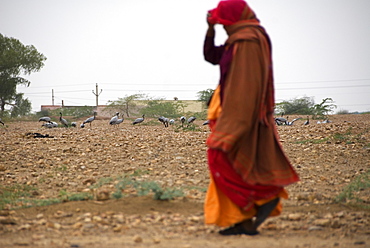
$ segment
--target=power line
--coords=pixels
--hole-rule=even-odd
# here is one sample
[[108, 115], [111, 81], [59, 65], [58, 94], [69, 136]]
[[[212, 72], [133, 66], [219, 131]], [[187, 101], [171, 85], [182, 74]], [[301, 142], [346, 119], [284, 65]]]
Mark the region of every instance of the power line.
[[33, 87], [32, 85], [32, 88], [49, 88], [53, 87], [51, 88], [62, 87], [72, 87], [79, 86], [92, 85], [90, 84], [74, 84], [72, 85], [55, 85], [41, 86], [37, 86]]
[[[213, 83], [183, 83], [179, 84], [174, 82], [174, 83], [164, 84], [160, 84], [138, 83], [111, 83], [107, 82], [109, 83], [101, 83], [101, 85], [113, 85], [128, 86], [132, 85], [139, 86], [175, 86], [173, 85], [180, 86], [195, 86], [204, 85], [202, 86], [209, 85], [216, 85]], [[307, 81], [293, 81], [289, 82], [285, 81], [280, 82], [276, 81], [275, 84], [305, 84], [328, 83], [348, 82], [363, 81], [370, 81], [370, 79], [343, 79], [341, 80], [329, 80]], [[78, 84], [62, 85], [58, 85], [36, 86], [31, 88], [49, 88], [54, 87], [52, 88], [61, 87], [70, 87], [83, 86], [87, 86], [87, 85], [91, 86], [91, 83], [87, 84]]]
[[[127, 89], [123, 88], [121, 89], [107, 89], [104, 91], [143, 91], [158, 92], [162, 91], [163, 92], [168, 92], [166, 91], [173, 92], [193, 92], [198, 90], [190, 89], [144, 89], [146, 90], [140, 89]], [[351, 88], [366, 87], [370, 87], [370, 85], [351, 85], [347, 86], [333, 86], [313, 87], [292, 88], [277, 88], [275, 87], [276, 90], [296, 90], [317, 89], [338, 88]], [[86, 92], [89, 90], [70, 90], [68, 91], [58, 91], [55, 93], [69, 93], [82, 92]], [[40, 94], [50, 94], [50, 92], [33, 92], [35, 93], [29, 92], [31, 93], [24, 93], [29, 95]], [[155, 86], [157, 85], [152, 85]]]
[[350, 86], [330, 86], [316, 87], [312, 87], [296, 88], [276, 88], [276, 90], [298, 90], [313, 89], [317, 89], [334, 88], [348, 88], [365, 87], [370, 87], [370, 85], [352, 85]]
[[344, 82], [361, 81], [370, 81], [370, 79], [349, 79], [347, 80], [330, 80], [314, 81], [308, 81], [304, 82], [306, 81], [300, 82], [275, 82], [275, 84], [296, 84], [296, 83], [300, 84], [303, 83], [301, 84], [312, 83], [319, 83], [330, 82], [335, 83], [340, 82]]
[[370, 104], [340, 104], [340, 106], [369, 106], [370, 108]]
[[[89, 90], [74, 90], [72, 91], [56, 91], [56, 93], [71, 93], [78, 92], [82, 92], [86, 91], [86, 92]], [[50, 94], [50, 92], [37, 92], [35, 93], [24, 93], [27, 94]]]

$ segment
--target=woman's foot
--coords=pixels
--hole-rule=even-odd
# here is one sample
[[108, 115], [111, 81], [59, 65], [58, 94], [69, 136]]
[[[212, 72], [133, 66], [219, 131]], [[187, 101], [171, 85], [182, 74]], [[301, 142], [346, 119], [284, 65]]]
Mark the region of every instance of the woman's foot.
[[265, 204], [258, 207], [257, 208], [257, 213], [255, 221], [251, 219], [246, 220], [242, 222], [238, 223], [231, 227], [219, 231], [219, 234], [228, 236], [229, 235], [243, 235], [241, 234], [250, 235], [256, 235], [260, 233], [256, 230], [267, 218], [275, 208], [279, 202], [280, 198], [277, 198]]
[[234, 235], [243, 235], [241, 234], [248, 235], [256, 235], [260, 233], [255, 229], [254, 230], [254, 225], [252, 219], [249, 219], [242, 222], [238, 223], [231, 227], [219, 231], [219, 234], [227, 236]]
[[278, 198], [275, 199], [265, 204], [258, 207], [257, 210], [256, 220], [254, 222], [253, 227], [256, 231], [259, 225], [260, 226], [267, 218], [275, 208], [279, 202], [280, 199]]

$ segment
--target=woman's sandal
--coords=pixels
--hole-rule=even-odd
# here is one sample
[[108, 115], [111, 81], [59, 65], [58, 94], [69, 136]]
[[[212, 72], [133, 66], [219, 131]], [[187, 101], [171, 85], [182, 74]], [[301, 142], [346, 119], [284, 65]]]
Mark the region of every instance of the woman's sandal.
[[219, 231], [219, 234], [226, 236], [233, 235], [242, 235], [242, 234], [251, 236], [259, 234], [257, 230], [258, 226], [262, 224], [270, 214], [276, 206], [280, 200], [281, 199], [277, 198], [265, 204], [258, 207], [257, 210], [256, 220], [253, 223], [252, 219], [249, 219], [242, 222], [238, 223], [233, 226]]
[[251, 236], [259, 234], [260, 233], [256, 230], [247, 230], [247, 228], [245, 228], [245, 225], [251, 226], [249, 225], [252, 224], [252, 220], [250, 219], [236, 224], [233, 226], [219, 231], [219, 234], [226, 236], [235, 235], [242, 235], [242, 234]]
[[278, 198], [275, 199], [265, 204], [260, 206], [257, 208], [257, 212], [256, 219], [253, 225], [253, 228], [255, 229], [259, 228], [257, 227], [262, 224], [267, 218], [270, 214], [275, 208], [279, 202], [280, 199]]

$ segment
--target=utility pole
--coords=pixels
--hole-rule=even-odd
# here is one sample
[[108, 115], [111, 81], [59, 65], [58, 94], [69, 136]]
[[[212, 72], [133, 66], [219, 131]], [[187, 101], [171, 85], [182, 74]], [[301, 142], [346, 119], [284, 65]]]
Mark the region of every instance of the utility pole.
[[101, 90], [98, 94], [98, 84], [96, 84], [96, 91], [95, 93], [93, 89], [92, 92], [96, 97], [96, 107], [98, 107], [98, 98], [102, 91], [102, 88]]
[[54, 106], [54, 90], [52, 88], [52, 106]]

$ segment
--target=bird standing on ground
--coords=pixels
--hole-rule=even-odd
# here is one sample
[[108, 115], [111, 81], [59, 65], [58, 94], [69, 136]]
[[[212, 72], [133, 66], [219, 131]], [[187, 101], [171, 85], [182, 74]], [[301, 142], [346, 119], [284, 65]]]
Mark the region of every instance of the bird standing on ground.
[[293, 125], [294, 122], [301, 119], [300, 117], [298, 118], [296, 118], [291, 121], [292, 122], [288, 122], [285, 124], [290, 126]]
[[51, 123], [49, 122], [51, 122], [51, 118], [49, 117], [45, 117], [47, 116], [39, 118], [39, 122], [42, 121]]
[[115, 116], [112, 117], [109, 123], [111, 125], [115, 125], [118, 119], [119, 113], [120, 112], [116, 112]]
[[168, 118], [164, 118], [164, 123], [165, 127], [168, 127], [169, 125], [169, 119]]
[[197, 118], [193, 116], [191, 117], [187, 120], [187, 123], [189, 124], [195, 121], [196, 119]]
[[68, 121], [62, 117], [62, 112], [60, 112], [60, 116], [59, 119], [62, 124], [66, 127], [68, 127]]
[[309, 116], [307, 116], [307, 119], [304, 123], [304, 125], [309, 125]]
[[53, 124], [48, 122], [46, 122], [42, 124], [42, 127], [51, 128], [53, 128]]
[[164, 127], [168, 127], [169, 123], [169, 119], [163, 116], [159, 117], [158, 120], [164, 124]]
[[170, 125], [172, 125], [176, 122], [175, 121], [174, 119], [170, 119], [169, 122]]
[[158, 120], [163, 123], [166, 128], [165, 120], [165, 117], [164, 116], [160, 116], [159, 118], [158, 116]]
[[83, 125], [83, 126], [80, 127], [84, 127], [84, 125], [84, 124], [89, 123], [90, 123], [90, 128], [91, 126], [91, 124], [95, 119], [97, 113], [95, 111], [93, 116], [88, 118], [82, 123]]
[[118, 125], [124, 121], [124, 118], [122, 113], [122, 118], [118, 119], [117, 120], [115, 123], [115, 125]]
[[42, 124], [42, 127], [51, 128], [58, 127], [58, 123], [54, 122], [55, 121], [52, 121], [48, 122], [44, 122], [46, 123]]
[[275, 123], [280, 126], [281, 125], [287, 125], [288, 121], [288, 118], [290, 117], [284, 118], [283, 115], [284, 117], [284, 112], [283, 114], [282, 112], [280, 117], [276, 117], [275, 119]]
[[135, 125], [143, 122], [145, 117], [145, 115], [142, 115], [142, 118], [138, 118], [135, 120], [134, 120], [132, 124]]
[[193, 116], [191, 117], [187, 120], [187, 126], [188, 126], [196, 120], [196, 117]]
[[185, 116], [181, 116], [180, 119], [180, 120], [182, 124], [183, 127], [184, 122], [185, 124], [186, 118]]
[[279, 117], [275, 118], [275, 123], [280, 126], [281, 125], [287, 125], [288, 119], [285, 118], [281, 116], [282, 117]]
[[71, 126], [74, 127], [78, 126], [77, 125], [77, 123], [75, 122], [71, 122]]

